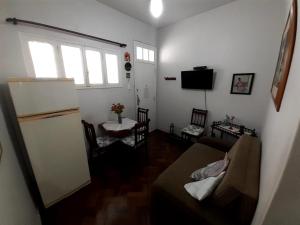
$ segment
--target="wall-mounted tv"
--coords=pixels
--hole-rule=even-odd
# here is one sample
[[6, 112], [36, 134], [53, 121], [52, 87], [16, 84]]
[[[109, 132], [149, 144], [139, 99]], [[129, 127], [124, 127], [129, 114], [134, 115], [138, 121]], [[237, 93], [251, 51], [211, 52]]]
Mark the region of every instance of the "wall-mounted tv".
[[213, 69], [204, 69], [204, 70], [184, 71], [181, 72], [181, 78], [182, 88], [185, 89], [194, 89], [209, 90], [213, 89]]

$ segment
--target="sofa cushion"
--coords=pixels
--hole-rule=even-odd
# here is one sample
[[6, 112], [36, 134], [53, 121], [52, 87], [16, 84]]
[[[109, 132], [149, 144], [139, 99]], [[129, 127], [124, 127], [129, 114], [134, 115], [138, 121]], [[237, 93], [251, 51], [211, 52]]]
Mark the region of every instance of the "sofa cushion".
[[193, 125], [188, 125], [188, 126], [182, 129], [182, 132], [196, 137], [202, 134], [204, 130], [204, 128], [199, 126]]
[[[200, 202], [191, 197], [184, 188], [185, 184], [191, 181], [189, 177], [191, 173], [197, 169], [215, 161], [223, 159], [225, 155], [225, 153], [205, 145], [199, 144], [194, 144], [190, 149], [185, 152], [182, 156], [160, 175], [153, 185], [152, 190], [152, 208], [156, 211], [156, 215], [160, 213], [169, 214], [165, 211], [167, 207], [171, 214], [175, 216], [178, 216], [174, 210], [179, 209], [180, 212], [186, 213], [186, 218], [194, 218], [197, 220], [197, 224], [214, 224], [218, 225], [223, 224], [234, 224], [226, 215], [226, 213], [216, 207], [204, 203], [206, 202]], [[170, 218], [167, 219], [170, 223]]]
[[246, 135], [244, 135], [237, 141], [228, 154], [230, 161], [227, 171], [223, 179], [219, 185], [214, 192], [212, 196], [213, 203], [219, 206], [224, 207], [228, 206], [233, 202], [239, 200], [240, 208], [239, 214], [242, 220], [246, 221], [251, 219], [255, 210], [259, 192], [260, 162], [260, 143], [258, 138], [253, 137]]

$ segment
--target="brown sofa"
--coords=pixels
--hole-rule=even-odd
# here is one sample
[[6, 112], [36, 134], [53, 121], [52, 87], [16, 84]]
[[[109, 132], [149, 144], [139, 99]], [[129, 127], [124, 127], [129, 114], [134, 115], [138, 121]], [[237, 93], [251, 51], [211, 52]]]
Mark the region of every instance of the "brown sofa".
[[[250, 224], [256, 208], [259, 192], [260, 166], [261, 145], [258, 138], [243, 135], [230, 149], [226, 149], [226, 145], [222, 145], [220, 142], [213, 139], [206, 138], [191, 147], [175, 162], [165, 171], [159, 177], [153, 184], [151, 192], [151, 220], [154, 225], [165, 225], [169, 224], [176, 225], [232, 225], [237, 224], [239, 225]], [[230, 163], [226, 173], [222, 181], [210, 197], [200, 202], [190, 196], [184, 189], [184, 184], [191, 182], [189, 177], [192, 172], [212, 162], [219, 160], [223, 158], [226, 150], [229, 150]]]

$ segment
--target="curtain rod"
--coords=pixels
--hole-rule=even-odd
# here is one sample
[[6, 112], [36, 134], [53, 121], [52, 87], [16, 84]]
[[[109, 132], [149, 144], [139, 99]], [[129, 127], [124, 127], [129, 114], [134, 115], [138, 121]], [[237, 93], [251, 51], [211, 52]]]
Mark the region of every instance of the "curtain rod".
[[120, 47], [124, 48], [128, 45], [125, 44], [109, 40], [86, 34], [62, 28], [49, 25], [41, 23], [39, 23], [31, 21], [23, 20], [15, 18], [7, 18], [6, 21], [15, 25], [16, 25], [19, 23], [28, 24], [32, 25], [46, 28], [54, 30], [63, 31], [61, 32], [72, 34], [74, 35], [83, 37], [106, 43], [109, 44], [116, 45]]

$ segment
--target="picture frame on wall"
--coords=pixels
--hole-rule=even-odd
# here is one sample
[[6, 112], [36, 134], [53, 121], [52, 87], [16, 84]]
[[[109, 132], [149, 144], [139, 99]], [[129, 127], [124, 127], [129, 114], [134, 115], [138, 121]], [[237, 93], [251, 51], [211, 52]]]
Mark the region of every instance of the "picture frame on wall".
[[284, 94], [289, 74], [292, 61], [295, 43], [296, 38], [297, 26], [297, 1], [293, 0], [289, 14], [283, 34], [278, 59], [275, 73], [271, 89], [271, 93], [275, 106], [277, 112], [280, 110], [281, 104]]
[[253, 73], [242, 73], [240, 74], [233, 74], [231, 89], [231, 94], [250, 95], [251, 95], [254, 78], [255, 74]]

